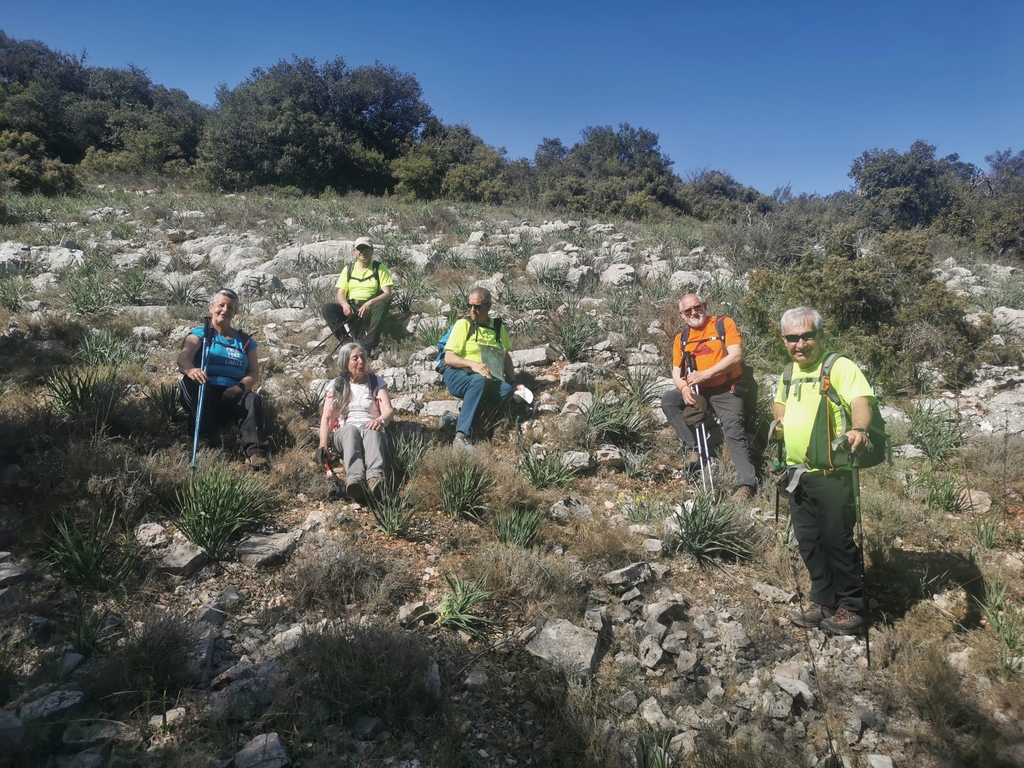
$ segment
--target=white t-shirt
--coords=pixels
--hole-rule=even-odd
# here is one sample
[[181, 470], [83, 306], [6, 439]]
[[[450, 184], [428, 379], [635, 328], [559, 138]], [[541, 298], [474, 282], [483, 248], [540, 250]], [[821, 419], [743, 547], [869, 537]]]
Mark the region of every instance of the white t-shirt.
[[350, 399], [345, 413], [340, 415], [338, 424], [351, 424], [361, 427], [381, 415], [378, 403], [371, 395], [368, 383], [358, 384], [350, 381]]

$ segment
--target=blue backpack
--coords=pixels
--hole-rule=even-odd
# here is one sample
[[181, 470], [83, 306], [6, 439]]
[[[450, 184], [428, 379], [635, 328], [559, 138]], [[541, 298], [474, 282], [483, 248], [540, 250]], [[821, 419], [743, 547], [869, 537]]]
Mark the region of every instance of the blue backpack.
[[[444, 362], [445, 354], [445, 348], [451, 334], [455, 327], [455, 325], [463, 319], [470, 323], [470, 332], [466, 335], [477, 335], [480, 326], [468, 317], [464, 317], [452, 324], [442, 336], [438, 343], [438, 352], [435, 363], [435, 370], [441, 374], [446, 366]], [[502, 326], [502, 321], [500, 317], [496, 317], [492, 319], [492, 327], [500, 344], [500, 337]]]

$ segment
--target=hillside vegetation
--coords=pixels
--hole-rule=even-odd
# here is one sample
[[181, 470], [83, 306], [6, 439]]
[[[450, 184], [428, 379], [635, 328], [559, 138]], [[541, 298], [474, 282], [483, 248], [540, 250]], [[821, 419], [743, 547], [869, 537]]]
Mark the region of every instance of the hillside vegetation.
[[[857, 231], [856, 245], [774, 240], [769, 256], [761, 222], [570, 220], [532, 209], [344, 195], [212, 194], [183, 190], [122, 191], [107, 187], [62, 197], [8, 195], [1, 250], [0, 545], [4, 582], [0, 711], [17, 765], [95, 754], [98, 765], [193, 765], [228, 759], [282, 744], [297, 765], [823, 765], [834, 753], [863, 762], [869, 753], [914, 766], [1019, 764], [1024, 622], [1020, 465], [1019, 386], [1021, 279], [1010, 262], [978, 256], [954, 236], [930, 230]], [[791, 627], [782, 618], [807, 587], [768, 479], [751, 506], [726, 503], [732, 464], [715, 464], [716, 493], [703, 492], [655, 405], [667, 373], [678, 295], [694, 287], [739, 322], [762, 387], [762, 423], [784, 355], [775, 329], [781, 309], [804, 301], [823, 309], [829, 345], [857, 358], [881, 393], [897, 448], [893, 462], [863, 473], [867, 589], [875, 604], [868, 666], [863, 638], [837, 639]], [[356, 236], [370, 234], [397, 285], [383, 351], [374, 364], [398, 404], [394, 486], [385, 503], [364, 507], [337, 496], [312, 459], [321, 385], [334, 371], [319, 311]], [[274, 448], [272, 471], [247, 473], [234, 435], [202, 451], [196, 481], [189, 481], [190, 436], [174, 400], [174, 359], [186, 329], [203, 317], [210, 294], [225, 283], [242, 292], [240, 325], [258, 340]], [[539, 396], [537, 413], [497, 413], [471, 456], [453, 455], [438, 419], [449, 397], [432, 372], [437, 339], [476, 283], [490, 285], [518, 349], [539, 351], [521, 375]], [[583, 668], [537, 649], [546, 629], [570, 626], [595, 642], [596, 655]], [[577, 641], [566, 636], [556, 647], [571, 658]]]

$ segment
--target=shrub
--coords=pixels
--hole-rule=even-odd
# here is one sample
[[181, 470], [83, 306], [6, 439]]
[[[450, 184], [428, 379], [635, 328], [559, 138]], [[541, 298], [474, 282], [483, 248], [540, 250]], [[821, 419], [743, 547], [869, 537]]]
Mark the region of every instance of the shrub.
[[408, 478], [415, 475], [429, 447], [429, 443], [422, 432], [409, 430], [400, 434], [394, 444], [394, 450], [392, 460], [392, 467], [396, 476], [402, 478]]
[[251, 475], [237, 476], [223, 470], [212, 469], [199, 473], [176, 491], [177, 519], [178, 527], [190, 542], [204, 548], [210, 557], [220, 559], [226, 556], [231, 539], [240, 531], [260, 520], [269, 507], [269, 487], [265, 482]]
[[205, 301], [205, 294], [203, 289], [189, 280], [178, 280], [169, 282], [164, 291], [164, 298], [167, 304], [174, 307], [199, 306]]
[[316, 732], [328, 726], [353, 721], [362, 716], [379, 718], [387, 728], [422, 726], [422, 719], [434, 713], [441, 704], [440, 679], [436, 662], [426, 642], [415, 634], [387, 624], [377, 622], [366, 624], [345, 623], [329, 627], [320, 633], [308, 632], [302, 636], [291, 657], [295, 668], [290, 678], [292, 682], [284, 695], [281, 717], [293, 718], [296, 725]]
[[503, 543], [525, 548], [530, 546], [539, 532], [544, 520], [544, 514], [538, 510], [519, 511], [515, 510], [506, 510], [496, 513], [494, 520], [495, 529], [498, 540]]
[[324, 547], [306, 551], [290, 581], [296, 606], [302, 610], [313, 608], [321, 610], [332, 616], [344, 615], [350, 603], [370, 598], [388, 570], [386, 565], [370, 553], [349, 542], [335, 542]]
[[462, 516], [479, 523], [488, 509], [484, 498], [492, 486], [492, 478], [482, 467], [465, 455], [452, 452], [444, 461], [439, 479], [439, 499], [443, 510], [450, 516]]
[[562, 487], [571, 482], [576, 473], [575, 468], [567, 462], [563, 454], [555, 453], [539, 454], [534, 446], [527, 450], [520, 450], [519, 468], [527, 477], [533, 487], [540, 489], [550, 487]]
[[11, 312], [17, 312], [20, 308], [25, 297], [29, 292], [31, 285], [27, 278], [19, 274], [12, 274], [0, 273], [0, 308], [6, 309]]
[[910, 416], [909, 439], [915, 445], [934, 463], [942, 461], [958, 451], [963, 444], [963, 435], [961, 427], [951, 419], [954, 415], [948, 412], [934, 410], [918, 405]]
[[109, 311], [117, 303], [118, 296], [114, 284], [107, 278], [99, 274], [93, 273], [84, 274], [80, 272], [71, 276], [63, 282], [63, 298], [65, 306], [74, 314], [81, 315], [92, 315]]
[[682, 511], [676, 513], [675, 519], [680, 529], [676, 542], [676, 551], [688, 554], [699, 564], [708, 565], [715, 559], [746, 559], [752, 555], [753, 548], [734, 511], [730, 506], [719, 504], [713, 493], [698, 491], [691, 502], [687, 503]]
[[177, 384], [173, 383], [162, 382], [154, 387], [145, 389], [143, 393], [144, 398], [157, 420], [163, 423], [170, 423], [174, 420], [181, 409]]
[[39, 193], [43, 195], [54, 196], [72, 192], [79, 186], [73, 167], [57, 160], [48, 158], [43, 140], [29, 132], [0, 131], [0, 191], [5, 193], [15, 191], [25, 194]]
[[1005, 680], [1024, 671], [1024, 608], [1010, 601], [1006, 596], [1007, 585], [994, 580], [987, 586], [982, 610], [998, 643], [997, 663], [1001, 676]]
[[115, 531], [118, 515], [115, 509], [108, 515], [98, 511], [87, 526], [82, 526], [67, 515], [55, 519], [55, 532], [52, 536], [48, 559], [70, 581], [80, 586], [104, 592], [120, 588], [132, 575], [140, 550], [128, 539]]

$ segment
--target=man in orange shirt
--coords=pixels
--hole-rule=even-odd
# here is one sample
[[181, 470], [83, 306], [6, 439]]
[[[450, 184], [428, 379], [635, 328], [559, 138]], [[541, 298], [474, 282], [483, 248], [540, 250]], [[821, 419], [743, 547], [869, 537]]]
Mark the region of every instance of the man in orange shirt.
[[679, 313], [687, 326], [674, 340], [672, 376], [675, 386], [662, 397], [662, 409], [668, 421], [691, 453], [697, 450], [694, 428], [687, 425], [684, 416], [685, 406], [694, 404], [694, 386], [707, 401], [709, 411], [717, 416], [737, 474], [737, 487], [731, 498], [737, 501], [746, 501], [753, 497], [756, 486], [756, 472], [751, 459], [745, 428], [744, 397], [749, 381], [743, 377], [743, 353], [742, 338], [734, 321], [728, 317], [708, 316], [706, 303], [698, 295], [690, 293], [679, 301]]

